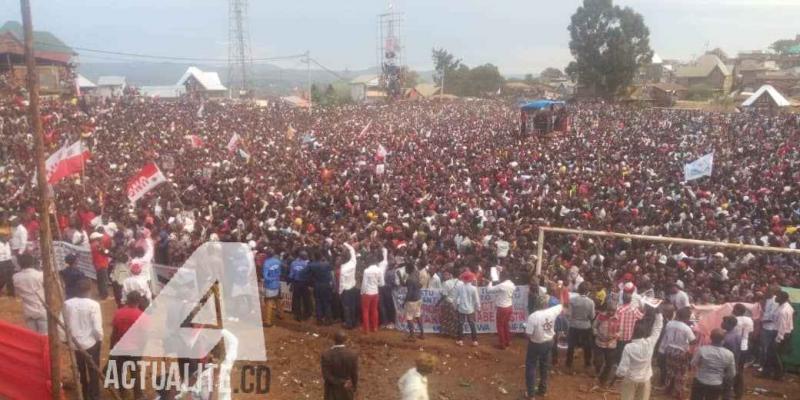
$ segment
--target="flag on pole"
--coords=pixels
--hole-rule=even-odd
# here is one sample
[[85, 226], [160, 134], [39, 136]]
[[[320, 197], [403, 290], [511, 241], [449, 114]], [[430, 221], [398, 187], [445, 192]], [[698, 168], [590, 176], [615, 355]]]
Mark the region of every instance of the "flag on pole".
[[234, 134], [232, 138], [228, 141], [227, 148], [230, 153], [235, 153], [235, 152], [238, 148], [240, 144], [240, 137], [238, 134]]
[[204, 145], [204, 141], [197, 135], [187, 135], [186, 134], [185, 139], [189, 140], [191, 147], [196, 149], [198, 148], [202, 148]]
[[134, 203], [148, 192], [167, 180], [156, 164], [151, 162], [143, 167], [135, 176], [130, 179], [127, 185], [127, 195], [130, 201]]
[[365, 135], [371, 126], [372, 121], [369, 121], [367, 125], [363, 128], [359, 136], [361, 136]]
[[692, 162], [685, 165], [684, 169], [685, 181], [689, 181], [703, 177], [712, 175], [714, 154], [713, 152], [705, 155]]
[[70, 175], [82, 171], [85, 161], [90, 158], [91, 154], [88, 148], [79, 140], [71, 145], [63, 147], [48, 157], [46, 161], [46, 166], [47, 182], [53, 184]]
[[198, 118], [202, 118], [204, 114], [204, 105], [206, 104], [202, 104], [200, 108], [198, 110], [196, 116]]

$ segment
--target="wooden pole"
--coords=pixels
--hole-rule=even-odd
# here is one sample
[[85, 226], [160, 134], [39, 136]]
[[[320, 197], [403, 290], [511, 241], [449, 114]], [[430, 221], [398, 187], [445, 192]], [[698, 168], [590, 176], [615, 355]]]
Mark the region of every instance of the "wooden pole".
[[543, 262], [543, 255], [544, 245], [545, 233], [544, 228], [540, 227], [539, 230], [537, 248], [536, 276], [538, 277], [541, 273], [542, 266]]
[[744, 251], [753, 251], [783, 253], [800, 255], [800, 249], [796, 249], [742, 244], [691, 239], [660, 236], [653, 236], [600, 231], [571, 229], [551, 227], [540, 227], [540, 247], [543, 232], [552, 232], [614, 238], [638, 240], [656, 242], [685, 244], [698, 246], [721, 247]]
[[62, 400], [62, 395], [59, 334], [56, 315], [60, 314], [61, 304], [57, 289], [59, 284], [53, 265], [53, 250], [49, 214], [51, 198], [48, 188], [44, 151], [44, 143], [39, 108], [39, 91], [35, 57], [33, 47], [33, 31], [31, 9], [29, 0], [20, 0], [24, 34], [24, 47], [27, 72], [27, 85], [29, 97], [29, 120], [33, 128], [39, 195], [39, 207], [40, 215], [47, 216], [40, 221], [40, 238], [41, 260], [44, 278], [45, 299], [48, 309], [52, 311], [48, 316], [48, 336], [50, 359], [51, 394], [52, 400]]

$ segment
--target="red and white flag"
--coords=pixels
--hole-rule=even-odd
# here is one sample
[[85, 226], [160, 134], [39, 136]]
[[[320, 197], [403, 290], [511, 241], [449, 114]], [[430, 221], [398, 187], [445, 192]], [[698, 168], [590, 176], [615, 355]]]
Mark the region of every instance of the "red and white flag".
[[77, 141], [71, 145], [63, 147], [48, 157], [46, 161], [46, 165], [47, 183], [53, 184], [70, 175], [82, 171], [86, 160], [90, 158], [91, 154], [88, 148], [84, 145], [82, 141]]
[[186, 135], [185, 137], [190, 143], [192, 148], [202, 148], [204, 145], [204, 141], [197, 135]]
[[238, 134], [234, 134], [232, 138], [228, 141], [227, 148], [230, 153], [234, 153], [238, 148], [240, 144], [240, 138]]
[[135, 202], [151, 190], [160, 184], [167, 181], [165, 177], [155, 163], [150, 163], [146, 165], [133, 177], [129, 181], [126, 188], [128, 197], [131, 202]]

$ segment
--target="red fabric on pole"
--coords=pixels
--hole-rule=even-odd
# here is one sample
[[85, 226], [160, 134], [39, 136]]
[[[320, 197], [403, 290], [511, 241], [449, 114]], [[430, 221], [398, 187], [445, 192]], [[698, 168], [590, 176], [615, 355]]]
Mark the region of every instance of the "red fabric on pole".
[[0, 321], [0, 373], [0, 397], [18, 400], [38, 400], [51, 398], [51, 385], [49, 364], [50, 360], [48, 337], [15, 325]]

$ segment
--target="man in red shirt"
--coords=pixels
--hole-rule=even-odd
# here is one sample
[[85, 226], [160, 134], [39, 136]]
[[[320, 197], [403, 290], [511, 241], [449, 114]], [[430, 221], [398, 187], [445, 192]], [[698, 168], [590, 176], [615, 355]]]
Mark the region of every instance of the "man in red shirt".
[[98, 289], [99, 300], [105, 300], [108, 296], [108, 284], [109, 278], [108, 269], [110, 261], [109, 250], [107, 244], [109, 241], [105, 240], [106, 234], [99, 232], [93, 232], [90, 237], [90, 245], [93, 264], [96, 272]]
[[[113, 316], [110, 349], [115, 350], [115, 352], [125, 354], [134, 354], [141, 353], [141, 348], [146, 344], [146, 338], [143, 336], [125, 336], [128, 331], [140, 318], [144, 320], [139, 323], [148, 323], [147, 317], [139, 307], [143, 300], [141, 294], [137, 291], [132, 291], [127, 294], [125, 305], [117, 310]], [[135, 381], [133, 387], [134, 399], [143, 399], [140, 380], [137, 363], [142, 357], [134, 356], [110, 356], [115, 362], [117, 370], [117, 376], [121, 377], [125, 365], [127, 362], [128, 376], [132, 376]], [[126, 398], [125, 389], [120, 385], [120, 397]], [[143, 333], [147, 329], [139, 331]]]

